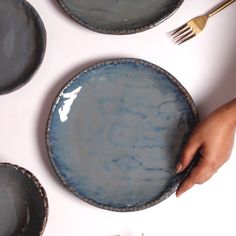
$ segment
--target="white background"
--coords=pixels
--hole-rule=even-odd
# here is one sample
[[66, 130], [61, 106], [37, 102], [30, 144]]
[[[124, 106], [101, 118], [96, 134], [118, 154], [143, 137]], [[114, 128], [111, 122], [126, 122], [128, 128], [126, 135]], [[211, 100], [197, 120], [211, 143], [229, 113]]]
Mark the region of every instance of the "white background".
[[82, 27], [73, 21], [65, 14], [54, 0], [29, 0], [39, 13], [45, 25], [47, 32], [47, 48], [44, 60], [41, 66], [30, 82], [15, 92], [0, 96], [0, 106], [1, 110], [0, 121], [0, 162], [9, 162], [25, 167], [36, 175], [46, 190], [49, 200], [49, 216], [44, 236], [110, 236], [114, 235], [129, 236], [139, 236], [143, 233], [147, 236], [167, 235], [196, 236], [202, 235], [227, 236], [236, 235], [235, 217], [236, 213], [236, 148], [234, 148], [231, 159], [222, 167], [212, 179], [203, 185], [195, 187], [178, 199], [173, 195], [160, 204], [145, 210], [129, 213], [122, 213], [112, 212], [96, 208], [85, 203], [68, 191], [59, 181], [50, 164], [45, 145], [45, 129], [49, 111], [54, 98], [63, 85], [74, 75], [82, 69], [96, 62], [106, 59], [121, 57], [136, 57], [149, 61], [162, 67], [168, 71], [180, 81], [192, 96], [198, 107], [199, 113], [203, 117], [220, 105], [227, 101], [236, 94], [236, 2], [210, 19], [205, 30], [192, 40], [180, 46], [173, 44], [167, 34], [170, 31], [191, 18], [205, 12], [213, 6], [220, 2], [219, 0], [206, 0], [202, 1], [186, 0], [175, 14], [159, 25], [139, 34], [120, 36], [99, 34]]

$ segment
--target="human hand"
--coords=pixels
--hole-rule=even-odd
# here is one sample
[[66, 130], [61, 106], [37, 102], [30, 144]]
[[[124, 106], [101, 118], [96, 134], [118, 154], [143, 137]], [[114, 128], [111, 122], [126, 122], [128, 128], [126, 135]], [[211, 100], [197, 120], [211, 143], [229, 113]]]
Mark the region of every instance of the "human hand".
[[176, 192], [177, 197], [188, 190], [196, 184], [201, 184], [205, 182], [213, 176], [213, 175], [230, 157], [233, 146], [235, 133], [236, 121], [236, 99], [235, 99], [219, 108], [211, 114], [204, 120], [198, 124], [185, 146], [183, 151], [179, 162], [176, 166], [176, 173], [183, 172], [193, 159], [198, 150], [200, 154], [200, 159], [198, 163], [192, 170], [189, 175], [178, 188]]

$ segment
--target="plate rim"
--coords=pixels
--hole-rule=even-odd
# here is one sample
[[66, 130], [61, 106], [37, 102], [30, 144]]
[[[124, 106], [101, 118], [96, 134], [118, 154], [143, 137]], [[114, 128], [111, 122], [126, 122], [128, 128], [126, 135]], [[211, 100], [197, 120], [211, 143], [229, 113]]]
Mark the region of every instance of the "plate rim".
[[57, 0], [58, 3], [68, 16], [76, 22], [88, 29], [94, 31], [98, 33], [106, 34], [121, 35], [133, 34], [145, 31], [154, 27], [161, 23], [170, 17], [177, 11], [184, 1], [185, 0], [178, 0], [174, 9], [175, 10], [169, 11], [161, 18], [151, 23], [144, 26], [134, 28], [134, 29], [114, 30], [108, 29], [104, 29], [104, 28], [92, 25], [84, 21], [78, 16], [72, 13], [72, 12], [67, 5], [66, 6], [65, 0]]
[[41, 38], [42, 44], [42, 50], [40, 50], [40, 58], [37, 64], [32, 70], [25, 78], [21, 80], [22, 77], [15, 79], [13, 85], [8, 86], [8, 88], [6, 88], [0, 89], [0, 95], [4, 95], [15, 91], [19, 89], [29, 82], [32, 78], [33, 76], [38, 70], [42, 63], [44, 59], [45, 54], [47, 45], [47, 32], [44, 23], [37, 10], [33, 7], [31, 3], [30, 3], [26, 0], [20, 0], [23, 6], [31, 11], [32, 15], [35, 19], [39, 28], [39, 34]]
[[195, 103], [192, 98], [188, 92], [178, 80], [171, 74], [164, 69], [150, 62], [137, 58], [115, 58], [102, 61], [89, 66], [86, 68], [81, 70], [74, 76], [67, 81], [64, 86], [60, 88], [51, 105], [46, 127], [45, 136], [46, 143], [46, 147], [50, 162], [57, 176], [66, 189], [71, 192], [80, 199], [89, 204], [96, 207], [107, 210], [119, 212], [129, 212], [141, 210], [151, 207], [158, 204], [173, 194], [181, 183], [189, 174], [193, 167], [197, 164], [198, 160], [198, 154], [186, 169], [185, 171], [177, 175], [176, 181], [166, 188], [164, 192], [160, 197], [156, 196], [155, 199], [149, 201], [139, 206], [123, 207], [115, 207], [99, 203], [91, 199], [86, 197], [67, 183], [67, 182], [60, 172], [59, 168], [55, 165], [53, 159], [55, 156], [51, 150], [52, 145], [50, 139], [50, 126], [52, 122], [52, 117], [54, 112], [63, 93], [74, 81], [78, 79], [86, 73], [99, 68], [103, 66], [114, 64], [125, 63], [133, 63], [150, 67], [158, 72], [160, 72], [167, 76], [176, 86], [186, 99], [187, 103], [190, 105], [192, 113], [194, 117], [194, 128], [199, 121], [199, 118]]
[[7, 162], [1, 162], [0, 164], [0, 168], [6, 168], [13, 169], [17, 172], [23, 175], [29, 179], [31, 181], [32, 181], [39, 193], [43, 202], [43, 212], [44, 214], [42, 223], [40, 227], [40, 231], [38, 232], [39, 236], [43, 235], [48, 219], [49, 210], [49, 206], [47, 194], [44, 188], [41, 184], [36, 176], [30, 171], [21, 166]]

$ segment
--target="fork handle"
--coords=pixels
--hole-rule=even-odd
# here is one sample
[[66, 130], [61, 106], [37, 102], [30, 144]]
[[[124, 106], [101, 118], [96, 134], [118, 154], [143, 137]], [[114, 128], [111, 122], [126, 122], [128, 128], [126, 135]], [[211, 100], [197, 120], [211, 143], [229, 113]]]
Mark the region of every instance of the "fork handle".
[[232, 3], [236, 1], [236, 0], [227, 0], [225, 1], [217, 6], [217, 7], [214, 8], [208, 12], [208, 16], [210, 17], [214, 15], [225, 8], [226, 7]]

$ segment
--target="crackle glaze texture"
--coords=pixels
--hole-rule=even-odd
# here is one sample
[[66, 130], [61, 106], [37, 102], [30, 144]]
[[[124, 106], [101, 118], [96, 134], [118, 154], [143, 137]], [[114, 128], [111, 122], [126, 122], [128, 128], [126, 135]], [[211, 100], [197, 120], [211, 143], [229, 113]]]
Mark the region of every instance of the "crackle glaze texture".
[[5, 0], [0, 2], [0, 95], [11, 91], [26, 83], [31, 77], [43, 59], [46, 41], [46, 33], [43, 24], [36, 11], [24, 0]]
[[14, 236], [18, 235], [23, 236], [37, 236], [42, 235], [44, 228], [46, 224], [48, 211], [48, 204], [46, 194], [43, 188], [35, 177], [31, 173], [24, 169], [20, 167], [6, 163], [2, 163], [4, 164], [0, 164], [0, 236]]
[[175, 173], [175, 165], [182, 147], [195, 124], [197, 119], [196, 112], [189, 96], [182, 86], [169, 74], [160, 68], [144, 61], [133, 59], [123, 59], [109, 61], [94, 66], [84, 71], [74, 78], [59, 94], [52, 109], [48, 124], [47, 143], [52, 163], [57, 173], [65, 185], [79, 197], [92, 204], [106, 209], [122, 211], [137, 210], [150, 206], [162, 200], [172, 193], [180, 180], [180, 176]]
[[123, 34], [129, 33], [133, 33], [147, 29], [155, 25], [163, 20], [174, 12], [184, 0], [89, 0], [58, 0], [62, 6], [70, 15], [70, 16], [83, 25], [93, 30], [104, 33]]

